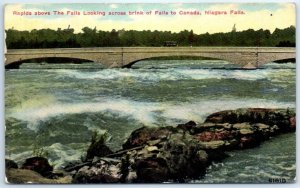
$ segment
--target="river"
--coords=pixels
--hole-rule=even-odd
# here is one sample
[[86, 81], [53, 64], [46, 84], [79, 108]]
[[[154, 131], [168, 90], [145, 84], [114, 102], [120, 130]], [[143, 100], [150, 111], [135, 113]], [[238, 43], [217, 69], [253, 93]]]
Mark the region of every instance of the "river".
[[[27, 157], [39, 152], [47, 155], [51, 163], [58, 168], [70, 161], [75, 161], [84, 156], [93, 131], [97, 131], [101, 133], [107, 132], [109, 136], [107, 145], [114, 150], [120, 149], [122, 144], [133, 130], [142, 126], [155, 126], [174, 125], [192, 120], [200, 123], [211, 113], [222, 110], [251, 107], [276, 108], [296, 108], [296, 64], [288, 62], [282, 64], [270, 63], [255, 70], [242, 70], [237, 66], [221, 60], [143, 60], [134, 65], [132, 69], [102, 69], [102, 66], [93, 63], [73, 64], [38, 64], [30, 63], [22, 64], [20, 69], [5, 70], [5, 84], [6, 156], [20, 163]], [[296, 174], [295, 162], [296, 158], [295, 142], [296, 138], [294, 134], [286, 134], [268, 141], [258, 148], [240, 151], [230, 152], [231, 157], [210, 167], [206, 176], [196, 182], [206, 183], [253, 182], [268, 182], [269, 178], [285, 178], [288, 182], [292, 182]]]

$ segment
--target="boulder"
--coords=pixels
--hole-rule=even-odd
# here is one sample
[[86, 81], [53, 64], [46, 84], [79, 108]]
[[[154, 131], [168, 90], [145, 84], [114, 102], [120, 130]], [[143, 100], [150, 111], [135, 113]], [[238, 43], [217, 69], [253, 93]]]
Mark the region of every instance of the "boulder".
[[251, 129], [252, 128], [250, 124], [248, 123], [237, 123], [233, 125], [233, 128], [236, 129]]
[[209, 150], [213, 150], [222, 149], [225, 144], [225, 142], [221, 140], [217, 140], [215, 141], [203, 142], [199, 142], [201, 149]]
[[198, 150], [196, 154], [196, 156], [199, 161], [200, 162], [204, 164], [208, 163], [208, 159], [209, 161], [208, 156], [208, 155], [206, 151], [204, 150]]
[[276, 134], [275, 130], [271, 130], [271, 127], [268, 125], [261, 123], [260, 123], [253, 124], [253, 127], [255, 127], [257, 131], [257, 133], [256, 133], [260, 139], [261, 140], [268, 140], [270, 137], [271, 136]]
[[258, 130], [262, 131], [270, 128], [270, 126], [262, 123], [257, 123], [252, 126], [254, 126], [258, 128]]
[[105, 145], [106, 139], [106, 135], [99, 135], [96, 133], [95, 132], [92, 138], [91, 143], [87, 151], [86, 160], [86, 161], [91, 160], [96, 156], [99, 157], [103, 157], [107, 155], [112, 154], [113, 152], [109, 147]]
[[280, 133], [279, 130], [280, 130], [278, 126], [276, 125], [274, 125], [270, 127], [270, 135], [273, 136], [274, 136]]
[[45, 177], [47, 177], [51, 175], [53, 168], [49, 163], [47, 158], [42, 157], [33, 157], [26, 159], [24, 164], [23, 164], [21, 168], [24, 169], [26, 169], [38, 172], [40, 174]]
[[231, 110], [227, 110], [214, 113], [210, 115], [206, 118], [205, 122], [218, 123], [241, 123], [245, 122], [254, 123], [263, 123], [269, 125], [282, 125], [282, 128], [287, 129], [289, 129], [292, 123], [291, 124], [289, 120], [291, 117], [295, 117], [295, 110], [293, 109], [276, 109], [256, 108], [241, 108], [243, 109]]
[[240, 139], [239, 147], [242, 149], [248, 148], [252, 148], [258, 146], [260, 142], [255, 139], [255, 137], [249, 136], [242, 136]]
[[92, 159], [96, 156], [98, 157], [102, 157], [106, 156], [110, 154], [113, 154], [113, 151], [107, 146], [103, 144], [93, 143], [95, 144], [91, 144], [87, 151], [86, 160], [88, 160]]
[[145, 159], [141, 159], [136, 161], [135, 166], [136, 166], [137, 182], [150, 183], [160, 183], [169, 180], [169, 175], [167, 163], [164, 159], [160, 158], [147, 158]]
[[204, 131], [195, 135], [194, 138], [200, 141], [207, 142], [217, 140], [225, 140], [232, 139], [236, 134], [236, 132], [234, 131], [221, 130], [218, 130], [214, 131]]
[[73, 177], [73, 179], [72, 183], [78, 183], [80, 184], [85, 183], [117, 183], [121, 181], [121, 175], [122, 177], [121, 168], [121, 162], [109, 161], [105, 160], [101, 160], [91, 166], [85, 166], [79, 169]]
[[175, 132], [177, 132], [177, 129], [173, 127], [169, 126], [167, 127], [143, 127], [132, 132], [128, 139], [127, 140], [123, 145], [123, 149], [128, 149], [136, 147], [145, 145], [148, 142], [152, 140], [165, 139], [171, 134], [172, 134]]
[[224, 149], [229, 151], [232, 150], [239, 149], [239, 143], [238, 139], [240, 138], [237, 137], [232, 139], [231, 139], [227, 141], [225, 141], [225, 144]]
[[18, 169], [18, 167], [17, 163], [12, 160], [8, 159], [5, 159], [5, 168], [8, 169], [12, 168], [17, 169]]
[[232, 126], [231, 124], [227, 123], [215, 123], [205, 122], [207, 123], [202, 123], [197, 125], [190, 130], [191, 135], [192, 134], [195, 134], [200, 133], [204, 131], [213, 131], [217, 129], [227, 130], [231, 130]]
[[291, 129], [294, 130], [296, 129], [296, 117], [294, 116], [295, 117], [290, 117], [289, 120]]
[[165, 143], [158, 156], [162, 158], [166, 161], [169, 171], [169, 176], [173, 181], [178, 182], [184, 182], [187, 178], [198, 178], [200, 176], [205, 174], [206, 168], [210, 162], [205, 151], [200, 149], [199, 144], [192, 136], [188, 134], [184, 135], [179, 133], [175, 134], [172, 134], [169, 138]]
[[178, 124], [177, 128], [187, 131], [191, 130], [192, 128], [196, 127], [197, 124], [193, 121], [190, 121], [184, 124]]
[[127, 175], [126, 180], [130, 180], [130, 182], [142, 182], [157, 183], [173, 181], [176, 182], [184, 182], [188, 178], [198, 178], [205, 173], [206, 167], [210, 162], [207, 154], [205, 150], [201, 150], [198, 141], [193, 138], [189, 133], [181, 132], [170, 134], [166, 140], [162, 140], [154, 146], [146, 145], [142, 148], [134, 149], [126, 153], [129, 162]]
[[250, 135], [255, 134], [253, 133], [255, 132], [250, 129], [240, 129], [240, 131], [239, 131], [241, 135]]

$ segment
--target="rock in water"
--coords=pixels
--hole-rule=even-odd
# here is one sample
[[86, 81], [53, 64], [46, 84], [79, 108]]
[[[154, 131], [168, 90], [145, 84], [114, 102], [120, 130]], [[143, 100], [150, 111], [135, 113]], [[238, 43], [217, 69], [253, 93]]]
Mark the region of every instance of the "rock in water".
[[190, 121], [184, 124], [178, 124], [177, 128], [189, 131], [190, 130], [195, 127], [196, 127], [197, 124], [193, 121]]
[[147, 159], [143, 159], [137, 160], [135, 164], [136, 166], [137, 181], [139, 182], [148, 183], [155, 183], [167, 181], [169, 178], [168, 168], [167, 164], [165, 160], [161, 158], [145, 158]]
[[18, 167], [17, 163], [12, 160], [8, 159], [5, 159], [5, 168], [8, 169], [13, 168], [18, 169]]
[[173, 127], [169, 126], [167, 127], [143, 127], [132, 132], [130, 136], [127, 140], [123, 145], [123, 149], [128, 149], [136, 147], [145, 145], [148, 141], [161, 139], [165, 139], [171, 134], [178, 131], [177, 130], [177, 129]]
[[95, 156], [102, 157], [113, 153], [111, 149], [105, 145], [99, 144], [100, 145], [95, 144], [95, 145], [89, 147], [88, 151], [87, 152], [86, 160], [89, 160], [94, 158]]
[[[225, 152], [229, 150], [250, 148], [258, 145], [263, 141], [268, 139], [274, 135], [290, 131], [294, 131], [296, 126], [295, 118], [295, 114], [292, 110], [280, 109], [245, 109], [231, 110], [214, 113], [207, 118], [205, 123], [197, 124], [192, 121], [185, 124], [180, 124], [176, 127], [143, 127], [132, 132], [130, 136], [123, 146], [122, 150], [110, 156], [121, 157], [121, 167], [114, 164], [102, 164], [102, 167], [94, 165], [85, 167], [79, 170], [75, 177], [77, 182], [85, 183], [108, 182], [127, 182], [150, 183], [173, 182], [185, 182], [193, 179], [197, 179], [205, 174], [207, 166], [213, 161], [218, 162], [229, 156]], [[112, 167], [119, 170], [113, 170], [115, 173], [108, 169]], [[101, 170], [103, 166], [106, 170]]]
[[85, 166], [79, 169], [77, 173], [73, 176], [73, 183], [116, 183], [120, 182], [122, 176], [121, 169], [121, 162], [110, 161], [106, 160], [101, 160], [92, 166]]
[[[129, 165], [128, 169], [132, 169], [136, 172], [136, 179], [132, 182], [140, 182], [157, 183], [173, 181], [176, 182], [184, 182], [188, 178], [197, 178], [205, 173], [206, 167], [210, 162], [207, 154], [203, 149], [202, 151], [198, 143], [190, 134], [183, 131], [179, 131], [176, 133], [170, 134], [167, 139], [161, 141], [155, 146], [148, 146], [149, 141], [143, 148], [137, 149], [127, 152], [127, 157], [130, 164]], [[147, 132], [144, 127], [143, 132], [151, 133], [151, 127]], [[144, 134], [143, 133], [143, 137], [149, 137]], [[135, 173], [131, 170], [131, 174]]]
[[95, 133], [92, 138], [91, 144], [90, 145], [87, 151], [86, 160], [92, 160], [95, 156], [99, 157], [103, 157], [107, 155], [112, 154], [113, 152], [109, 147], [105, 145], [106, 136], [105, 135], [101, 135], [98, 137], [97, 133]]
[[290, 117], [289, 121], [291, 126], [291, 129], [295, 130], [296, 128], [296, 117], [294, 116], [295, 117]]
[[175, 133], [177, 134], [172, 134], [163, 146], [158, 156], [163, 158], [168, 166], [171, 179], [176, 182], [182, 182], [186, 181], [187, 177], [193, 179], [205, 174], [206, 168], [210, 162], [205, 151], [201, 149], [199, 144], [194, 139], [191, 135], [183, 133]]
[[295, 127], [296, 122], [292, 120], [295, 116], [295, 110], [293, 109], [276, 109], [254, 108], [245, 108], [247, 109], [242, 108], [244, 109], [230, 110], [222, 111], [214, 113], [208, 116], [205, 121], [206, 123], [210, 122], [211, 123], [229, 123], [234, 124], [239, 123], [243, 123], [247, 122], [251, 124], [256, 123], [261, 123], [266, 124], [271, 126], [276, 125], [282, 130], [280, 131], [288, 132], [286, 131], [291, 131], [296, 128]]
[[53, 168], [49, 163], [47, 159], [43, 157], [34, 157], [26, 159], [24, 164], [23, 164], [21, 168], [24, 169], [26, 169], [38, 172], [40, 174], [45, 177], [50, 176], [52, 172]]
[[236, 137], [236, 132], [226, 130], [220, 129], [222, 130], [208, 131], [204, 131], [200, 133], [196, 134], [195, 133], [195, 138], [200, 141], [206, 142], [213, 141], [222, 140], [226, 140], [233, 139], [235, 135]]

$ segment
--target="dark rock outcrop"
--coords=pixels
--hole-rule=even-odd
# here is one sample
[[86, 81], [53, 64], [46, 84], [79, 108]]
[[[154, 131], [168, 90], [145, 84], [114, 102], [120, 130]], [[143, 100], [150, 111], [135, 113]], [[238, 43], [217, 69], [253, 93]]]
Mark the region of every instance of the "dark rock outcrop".
[[100, 160], [96, 162], [89, 166], [84, 166], [77, 171], [77, 172], [73, 177], [73, 183], [81, 183], [79, 184], [88, 183], [116, 183], [120, 182], [122, 174], [121, 171], [121, 161], [116, 160], [100, 159]]
[[[112, 152], [106, 145], [103, 137], [98, 138], [94, 137], [90, 146], [87, 152], [87, 160], [80, 164], [71, 164], [65, 169], [73, 174], [72, 183], [150, 183], [173, 182], [186, 182], [193, 179], [197, 179], [205, 174], [208, 166], [213, 162], [221, 161], [228, 156], [225, 151], [249, 148], [257, 146], [263, 141], [267, 140], [276, 135], [288, 132], [294, 132], [296, 128], [296, 124], [295, 113], [293, 109], [265, 109], [251, 108], [249, 109], [242, 109], [222, 111], [209, 115], [204, 123], [197, 124], [192, 121], [185, 124], [180, 124], [175, 127], [170, 126], [164, 127], [143, 127], [132, 132], [120, 151]], [[36, 171], [45, 176], [51, 172], [52, 168], [44, 158], [34, 158], [32, 159], [27, 159], [22, 168], [24, 168]]]
[[268, 139], [272, 136], [286, 132], [295, 131], [296, 124], [295, 119], [295, 113], [289, 109], [258, 109], [251, 108], [249, 109], [242, 109], [218, 112], [209, 116], [203, 124], [197, 124], [192, 121], [185, 124], [179, 124], [176, 128], [168, 127], [152, 128], [144, 127], [133, 132], [125, 144], [123, 145], [124, 149], [133, 148], [139, 146], [143, 146], [143, 148], [136, 149], [127, 153], [131, 161], [132, 169], [136, 170], [136, 182], [162, 182], [167, 181], [178, 182], [182, 182], [188, 179], [193, 179], [205, 174], [206, 168], [213, 161], [220, 161], [227, 157], [226, 151], [228, 150], [249, 148], [257, 146], [263, 141]]
[[113, 153], [113, 152], [110, 148], [105, 145], [106, 137], [106, 135], [99, 135], [96, 133], [95, 132], [92, 138], [91, 143], [87, 151], [86, 160], [86, 161], [91, 160], [96, 156], [98, 157], [102, 157]]
[[132, 132], [130, 136], [127, 140], [123, 145], [123, 149], [128, 149], [136, 147], [145, 145], [148, 141], [162, 139], [166, 139], [169, 135], [174, 133], [177, 132], [177, 129], [173, 127], [169, 126], [167, 127], [143, 127]]
[[197, 125], [194, 121], [190, 121], [184, 124], [178, 124], [177, 128], [187, 131], [191, 130], [193, 128]]
[[218, 123], [231, 123], [231, 124], [247, 122], [252, 123], [261, 123], [266, 124], [271, 126], [273, 125], [277, 125], [281, 130], [286, 132], [295, 130], [296, 125], [295, 118], [295, 110], [293, 109], [277, 109], [255, 108], [245, 108], [247, 109], [242, 108], [244, 109], [230, 110], [222, 111], [214, 113], [210, 115], [206, 118], [205, 122]]
[[26, 159], [24, 164], [23, 164], [21, 168], [31, 170], [37, 172], [43, 176], [46, 177], [50, 176], [52, 173], [53, 168], [49, 163], [47, 159], [43, 157], [32, 157], [27, 159]]
[[17, 163], [12, 160], [8, 159], [5, 159], [5, 168], [8, 169], [15, 168], [13, 169], [18, 169], [18, 167]]
[[100, 157], [102, 157], [113, 153], [113, 152], [110, 148], [103, 144], [97, 144], [97, 143], [89, 147], [89, 148], [87, 151], [86, 161], [87, 160], [93, 159], [95, 156]]
[[163, 182], [169, 180], [169, 175], [168, 168], [167, 164], [165, 160], [161, 158], [146, 158], [144, 159], [140, 159], [135, 162], [136, 170], [136, 174], [137, 176], [135, 181], [138, 182], [148, 183], [157, 182]]
[[[179, 131], [179, 132], [170, 135], [167, 140], [163, 141], [155, 146], [145, 146], [141, 151], [137, 152], [133, 152], [129, 153], [130, 158], [134, 161], [133, 164], [145, 164], [143, 165], [135, 165], [137, 169], [137, 182], [165, 182], [170, 181], [181, 182], [185, 181], [187, 177], [191, 178], [195, 178], [200, 176], [204, 174], [206, 168], [209, 163], [209, 160], [205, 151], [200, 149], [200, 145], [198, 145], [191, 135]], [[159, 174], [159, 177], [155, 176], [149, 177], [149, 174]]]

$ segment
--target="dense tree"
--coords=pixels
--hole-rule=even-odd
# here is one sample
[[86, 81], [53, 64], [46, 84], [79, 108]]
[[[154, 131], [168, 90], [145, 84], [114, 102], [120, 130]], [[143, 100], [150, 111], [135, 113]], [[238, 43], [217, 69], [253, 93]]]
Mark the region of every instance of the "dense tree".
[[193, 31], [192, 29], [189, 34], [188, 39], [190, 45], [193, 45], [194, 40], [194, 36]]
[[74, 29], [69, 27], [65, 29], [58, 28], [57, 30], [45, 29], [26, 31], [20, 31], [13, 29], [6, 30], [7, 37], [6, 40], [7, 47], [10, 49], [37, 48], [60, 48], [83, 47], [128, 46], [163, 46], [165, 41], [176, 41], [179, 46], [249, 46], [281, 46], [288, 47], [295, 46], [295, 37], [296, 29], [293, 25], [284, 29], [276, 28], [272, 34], [269, 30], [256, 30], [250, 29], [238, 32], [218, 33], [211, 34], [207, 33], [203, 34], [196, 34], [191, 30], [184, 30], [177, 33], [166, 31], [156, 31], [145, 30], [141, 31], [131, 30], [117, 30], [113, 29], [110, 31], [97, 30], [97, 28], [84, 27], [80, 33], [74, 33]]

